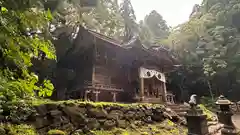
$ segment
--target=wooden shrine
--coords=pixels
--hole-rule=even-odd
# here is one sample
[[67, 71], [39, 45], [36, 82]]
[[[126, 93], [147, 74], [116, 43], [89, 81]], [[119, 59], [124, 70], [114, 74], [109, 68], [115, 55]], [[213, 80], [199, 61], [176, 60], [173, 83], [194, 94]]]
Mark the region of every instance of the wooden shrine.
[[[75, 44], [69, 52], [64, 62], [61, 63], [62, 68], [67, 68], [72, 70], [76, 73], [74, 79], [70, 80], [67, 88], [65, 91], [66, 99], [82, 99], [94, 101], [119, 102], [144, 102], [159, 103], [173, 100], [173, 98], [169, 96], [166, 86], [166, 76], [164, 74], [174, 69], [174, 65], [178, 64], [178, 62], [170, 53], [170, 52], [162, 47], [154, 47], [148, 48], [142, 45], [140, 41], [136, 39], [134, 42], [127, 44], [123, 44], [113, 39], [96, 32], [84, 28], [80, 28]], [[62, 85], [64, 81], [63, 78], [58, 82], [58, 85]]]

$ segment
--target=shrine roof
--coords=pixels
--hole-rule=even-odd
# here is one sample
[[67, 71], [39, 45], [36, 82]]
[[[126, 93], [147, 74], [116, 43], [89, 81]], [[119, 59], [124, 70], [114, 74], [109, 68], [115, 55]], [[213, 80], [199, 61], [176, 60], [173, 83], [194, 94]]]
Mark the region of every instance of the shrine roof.
[[117, 40], [115, 40], [115, 39], [100, 33], [94, 31], [89, 29], [87, 29], [89, 33], [90, 33], [95, 37], [105, 41], [113, 45], [115, 45], [121, 47], [122, 47], [121, 44], [121, 42]]
[[120, 47], [124, 49], [131, 49], [137, 47], [143, 50], [152, 55], [155, 55], [156, 57], [160, 57], [161, 53], [162, 52], [166, 52], [167, 54], [170, 58], [173, 63], [178, 64], [179, 64], [179, 60], [178, 62], [176, 54], [168, 48], [162, 45], [151, 43], [150, 42], [151, 46], [150, 47], [142, 43], [139, 38], [138, 35], [133, 36], [129, 41], [124, 43], [119, 41], [115, 39], [105, 35], [89, 29], [86, 29], [87, 31], [95, 37], [106, 42], [111, 43], [109, 44], [114, 45]]

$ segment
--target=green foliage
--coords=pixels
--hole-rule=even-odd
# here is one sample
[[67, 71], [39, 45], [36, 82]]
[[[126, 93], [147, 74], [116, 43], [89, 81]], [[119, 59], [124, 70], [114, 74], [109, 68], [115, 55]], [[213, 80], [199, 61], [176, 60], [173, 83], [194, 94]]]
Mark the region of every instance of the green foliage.
[[121, 4], [120, 10], [122, 18], [123, 18], [125, 26], [124, 41], [129, 41], [134, 35], [135, 34], [139, 32], [138, 24], [136, 22], [136, 18], [133, 7], [130, 0], [123, 0], [123, 2]]
[[19, 125], [5, 124], [1, 124], [0, 126], [1, 128], [7, 130], [5, 131], [9, 131], [8, 134], [11, 135], [37, 135], [37, 133], [35, 129], [31, 126], [23, 124]]
[[150, 14], [145, 17], [144, 22], [145, 22], [147, 27], [149, 28], [153, 35], [154, 40], [159, 40], [167, 38], [167, 37], [169, 33], [169, 28], [166, 23], [166, 22], [163, 18], [157, 11], [153, 10]]
[[59, 130], [51, 130], [49, 131], [48, 131], [47, 135], [65, 135], [67, 134], [63, 131]]
[[215, 102], [217, 99], [214, 100], [214, 102], [211, 98], [207, 97], [201, 97], [200, 101], [201, 99], [201, 104], [205, 106], [207, 108], [212, 111], [215, 111], [217, 108], [217, 106]]
[[35, 111], [35, 110], [32, 105], [31, 105], [24, 100], [10, 101], [6, 101], [8, 100], [4, 98], [6, 97], [2, 97], [0, 101], [0, 114], [4, 116], [5, 116], [6, 119], [10, 121], [15, 122], [17, 123], [26, 121], [31, 114], [36, 112]]
[[2, 0], [0, 3], [2, 4], [0, 15], [0, 25], [1, 23], [0, 32], [0, 52], [1, 56], [0, 63], [0, 95], [6, 96], [6, 99], [11, 101], [20, 98], [26, 98], [34, 96], [34, 90], [40, 90], [41, 96], [50, 95], [53, 88], [50, 82], [47, 79], [43, 85], [43, 86], [38, 87], [38, 77], [34, 74], [29, 71], [29, 67], [33, 65], [31, 59], [34, 57], [39, 57], [39, 52], [44, 52], [47, 58], [51, 59], [55, 59], [55, 51], [50, 41], [46, 39], [41, 35], [35, 32], [39, 31], [43, 33], [48, 25], [49, 22], [52, 18], [50, 11], [44, 11], [36, 7], [37, 3], [33, 2], [27, 3], [27, 1], [23, 0], [20, 2], [16, 2], [10, 3], [7, 1]]
[[[179, 72], [185, 72], [181, 76], [181, 80], [172, 79], [178, 83], [181, 83], [182, 87], [189, 89], [199, 89], [199, 91], [188, 90], [192, 93], [198, 93], [199, 96], [203, 95], [207, 96], [207, 90], [215, 95], [223, 94], [227, 95], [233, 99], [238, 97], [234, 97], [234, 95], [239, 95], [237, 90], [239, 86], [238, 80], [239, 76], [239, 54], [240, 50], [239, 46], [240, 40], [240, 33], [238, 25], [236, 23], [240, 21], [236, 16], [240, 15], [240, 10], [239, 6], [240, 2], [235, 0], [224, 1], [218, 0], [213, 1], [211, 0], [204, 0], [201, 6], [198, 6], [194, 11], [195, 15], [191, 16], [189, 21], [175, 28], [168, 38], [168, 44], [177, 52], [179, 57], [183, 63], [183, 67], [174, 73], [171, 78], [175, 78]], [[182, 82], [180, 81], [185, 80]]]
[[203, 114], [206, 115], [207, 115], [207, 120], [209, 120], [213, 121], [215, 119], [213, 118], [217, 116], [216, 115], [205, 107], [203, 104], [200, 104], [199, 106], [202, 111], [203, 109]]

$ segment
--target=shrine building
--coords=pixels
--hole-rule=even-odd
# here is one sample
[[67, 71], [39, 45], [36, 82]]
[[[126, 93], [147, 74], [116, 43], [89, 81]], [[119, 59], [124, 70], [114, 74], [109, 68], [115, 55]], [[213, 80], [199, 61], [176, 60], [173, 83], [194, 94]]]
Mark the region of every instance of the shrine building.
[[[68, 85], [71, 85], [65, 91], [66, 98], [77, 99], [82, 99], [94, 101], [117, 102], [133, 102], [156, 103], [169, 102], [173, 103], [174, 95], [169, 92], [166, 86], [167, 78], [165, 74], [174, 70], [175, 66], [179, 64], [176, 58], [168, 50], [161, 46], [145, 47], [137, 38], [125, 44], [91, 30], [86, 29], [82, 27], [80, 30], [73, 48], [69, 52], [65, 59], [64, 64], [61, 64], [62, 68], [67, 68], [74, 71], [75, 75]], [[60, 81], [56, 81], [59, 89], [64, 82], [64, 78], [60, 78]]]

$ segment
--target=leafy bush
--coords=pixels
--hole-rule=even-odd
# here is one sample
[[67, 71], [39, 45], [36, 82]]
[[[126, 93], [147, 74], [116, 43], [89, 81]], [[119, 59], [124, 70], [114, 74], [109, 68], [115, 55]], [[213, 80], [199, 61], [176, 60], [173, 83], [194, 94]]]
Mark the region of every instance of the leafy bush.
[[200, 101], [201, 99], [200, 103], [201, 101], [202, 106], [203, 105], [208, 109], [214, 112], [215, 112], [217, 108], [217, 104], [216, 106], [215, 102], [217, 99], [212, 100], [210, 97], [201, 97]]
[[[2, 26], [0, 29], [0, 40], [1, 44], [0, 49], [0, 95], [4, 95], [8, 102], [9, 101], [19, 100], [16, 98], [21, 98], [21, 99], [35, 96], [35, 89], [40, 96], [47, 96], [51, 95], [51, 91], [53, 90], [53, 86], [50, 81], [46, 80], [44, 82], [41, 86], [37, 85], [38, 81], [38, 77], [34, 74], [29, 71], [29, 67], [33, 66], [32, 61], [32, 57], [40, 57], [40, 52], [44, 52], [46, 54], [46, 58], [55, 59], [55, 51], [53, 46], [50, 42], [40, 35], [34, 32], [37, 31], [44, 31], [48, 24], [51, 18], [50, 12], [33, 9], [37, 3], [23, 4], [28, 1], [18, 2], [14, 1], [14, 4], [7, 1], [1, 1], [0, 22]], [[13, 9], [13, 4], [15, 6]]]
[[1, 115], [5, 116], [8, 121], [16, 122], [18, 123], [24, 121], [26, 121], [29, 116], [36, 111], [33, 107], [24, 100], [8, 101], [7, 102], [2, 95], [2, 97], [0, 97], [0, 111]]

